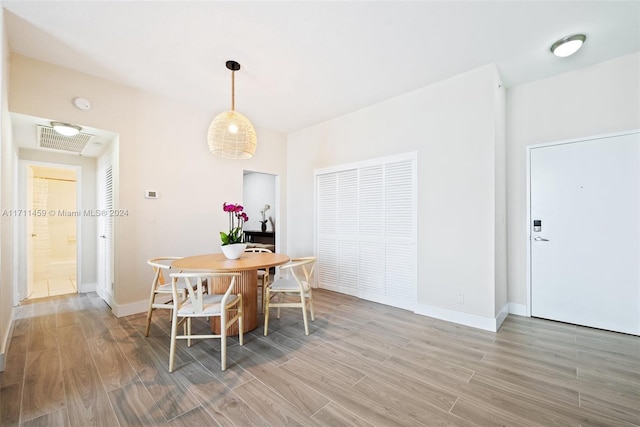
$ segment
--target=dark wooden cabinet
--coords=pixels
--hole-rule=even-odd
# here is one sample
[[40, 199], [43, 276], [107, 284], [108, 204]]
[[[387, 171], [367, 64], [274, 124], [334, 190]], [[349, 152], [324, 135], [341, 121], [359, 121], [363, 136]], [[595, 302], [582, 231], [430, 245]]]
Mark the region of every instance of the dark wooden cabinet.
[[245, 241], [247, 243], [247, 247], [263, 247], [271, 250], [275, 252], [275, 232], [249, 231], [244, 231]]

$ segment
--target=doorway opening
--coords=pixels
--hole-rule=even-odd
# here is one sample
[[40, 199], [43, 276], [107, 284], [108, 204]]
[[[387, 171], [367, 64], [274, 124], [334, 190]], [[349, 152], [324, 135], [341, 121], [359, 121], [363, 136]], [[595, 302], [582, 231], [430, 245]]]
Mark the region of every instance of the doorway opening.
[[249, 247], [258, 247], [268, 249], [276, 253], [278, 236], [276, 232], [276, 222], [278, 206], [277, 187], [278, 189], [278, 176], [264, 173], [249, 171], [244, 171], [243, 178], [243, 201], [244, 211], [249, 215], [249, 221], [244, 225], [245, 240]]
[[27, 233], [27, 298], [32, 299], [78, 292], [78, 231], [79, 227], [78, 192], [78, 168], [37, 164], [28, 164], [27, 169], [26, 207]]

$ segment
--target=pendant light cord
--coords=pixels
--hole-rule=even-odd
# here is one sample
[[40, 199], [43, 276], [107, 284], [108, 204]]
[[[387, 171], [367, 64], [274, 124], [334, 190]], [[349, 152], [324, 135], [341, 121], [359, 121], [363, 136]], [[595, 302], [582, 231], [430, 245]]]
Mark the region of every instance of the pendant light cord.
[[231, 110], [234, 111], [235, 109], [235, 71], [232, 70], [232, 103]]

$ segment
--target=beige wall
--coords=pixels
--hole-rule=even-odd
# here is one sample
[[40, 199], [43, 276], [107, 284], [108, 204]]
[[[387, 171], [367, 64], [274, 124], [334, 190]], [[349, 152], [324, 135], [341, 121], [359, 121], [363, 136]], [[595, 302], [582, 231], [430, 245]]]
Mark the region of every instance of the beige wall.
[[[119, 184], [117, 208], [128, 210], [128, 215], [116, 220], [115, 299], [115, 312], [120, 315], [139, 311], [148, 297], [148, 287], [152, 277], [145, 260], [155, 256], [182, 256], [207, 252], [219, 252], [219, 232], [227, 227], [227, 218], [221, 209], [222, 203], [243, 201], [243, 169], [283, 176], [286, 171], [286, 138], [279, 133], [258, 129], [258, 148], [255, 156], [249, 160], [233, 161], [213, 157], [208, 150], [206, 139], [207, 128], [216, 111], [201, 111], [180, 102], [14, 54], [12, 58], [12, 74], [9, 107], [11, 111], [113, 131], [119, 134], [118, 157]], [[72, 106], [71, 100], [79, 95], [88, 98], [92, 103], [91, 111], [81, 111]], [[161, 194], [158, 200], [144, 199], [144, 190], [155, 190]]]
[[507, 137], [508, 238], [509, 258], [508, 267], [509, 301], [524, 308], [527, 303], [527, 261], [526, 254], [528, 244], [526, 210], [527, 179], [526, 174], [526, 146], [640, 128], [640, 53], [635, 53], [578, 70], [514, 87], [508, 91], [507, 102], [508, 131]]
[[[496, 244], [497, 228], [504, 225], [494, 221], [496, 214], [497, 161], [505, 156], [496, 154], [498, 136], [497, 123], [505, 121], [495, 116], [503, 111], [498, 106], [505, 93], [498, 85], [500, 79], [495, 66], [489, 65], [424, 88], [289, 135], [288, 164], [288, 247], [292, 256], [314, 253], [314, 170], [358, 161], [414, 151], [418, 153], [418, 311], [444, 317], [452, 313], [465, 313], [492, 321], [496, 312], [495, 284], [498, 276], [504, 277], [504, 273], [496, 272]], [[464, 304], [459, 304], [458, 294], [464, 294]]]

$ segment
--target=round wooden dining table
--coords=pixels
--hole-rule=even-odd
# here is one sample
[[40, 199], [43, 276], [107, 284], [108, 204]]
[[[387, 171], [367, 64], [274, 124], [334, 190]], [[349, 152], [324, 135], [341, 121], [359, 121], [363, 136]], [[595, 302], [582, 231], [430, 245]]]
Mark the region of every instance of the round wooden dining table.
[[[260, 252], [244, 252], [239, 259], [233, 260], [227, 259], [224, 254], [218, 253], [190, 256], [172, 261], [172, 267], [178, 270], [187, 271], [236, 272], [242, 274], [236, 280], [233, 292], [242, 294], [243, 300], [243, 332], [247, 332], [257, 328], [258, 322], [257, 269], [267, 269], [284, 264], [290, 261], [290, 257], [284, 254]], [[216, 278], [210, 285], [210, 293], [221, 294], [225, 292], [230, 282], [230, 278]], [[212, 330], [215, 334], [220, 332], [219, 317], [213, 317], [212, 322]], [[228, 335], [238, 335], [238, 327], [236, 322], [228, 331]]]

